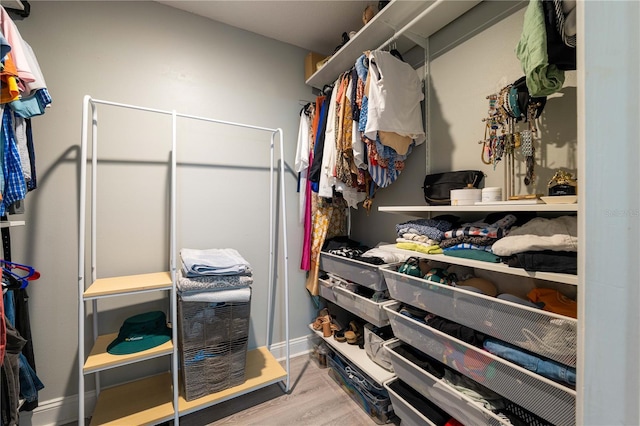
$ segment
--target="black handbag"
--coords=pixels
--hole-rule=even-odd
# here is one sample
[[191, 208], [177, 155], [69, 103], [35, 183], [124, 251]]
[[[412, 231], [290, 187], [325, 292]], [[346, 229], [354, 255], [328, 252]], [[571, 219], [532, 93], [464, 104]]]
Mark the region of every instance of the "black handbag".
[[483, 171], [465, 170], [463, 171], [457, 171], [429, 174], [425, 176], [423, 188], [425, 200], [428, 205], [447, 205], [451, 203], [450, 195], [450, 191], [456, 189], [462, 189], [470, 186], [478, 188], [484, 177]]

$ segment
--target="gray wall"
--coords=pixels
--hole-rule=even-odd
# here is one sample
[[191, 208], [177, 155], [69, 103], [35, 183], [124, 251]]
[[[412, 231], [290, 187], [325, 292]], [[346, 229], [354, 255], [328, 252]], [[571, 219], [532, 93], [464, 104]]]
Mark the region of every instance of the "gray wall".
[[[26, 197], [26, 227], [12, 229], [14, 260], [34, 265], [43, 276], [29, 287], [31, 318], [38, 374], [46, 386], [40, 393], [41, 402], [77, 394], [77, 358], [79, 150], [83, 96], [203, 116], [285, 130], [285, 164], [293, 166], [301, 100], [312, 100], [310, 88], [303, 83], [304, 50], [151, 2], [33, 2], [31, 17], [16, 22], [24, 39], [34, 48], [54, 102], [45, 115], [33, 119], [39, 188]], [[250, 347], [265, 345], [268, 266], [269, 134], [189, 121], [178, 120], [178, 223], [179, 247], [202, 248], [236, 247], [255, 269]], [[98, 277], [168, 270], [168, 162], [171, 139], [171, 117], [99, 106], [100, 137]], [[294, 174], [289, 171], [286, 176], [290, 262], [291, 338], [305, 336], [315, 311], [304, 287], [304, 275], [299, 269], [301, 230], [298, 223]], [[159, 295], [102, 301], [100, 332], [115, 332], [126, 317], [149, 309], [168, 307]], [[280, 278], [272, 342], [284, 341], [282, 305], [284, 281]], [[167, 367], [167, 361], [156, 366], [151, 363], [102, 374], [107, 385], [114, 375], [129, 376]]]

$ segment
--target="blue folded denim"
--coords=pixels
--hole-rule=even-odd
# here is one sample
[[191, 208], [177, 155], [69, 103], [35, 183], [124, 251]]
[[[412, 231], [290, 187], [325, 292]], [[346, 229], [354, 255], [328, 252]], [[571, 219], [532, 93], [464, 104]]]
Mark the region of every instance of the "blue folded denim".
[[483, 344], [484, 349], [491, 353], [514, 363], [540, 375], [549, 379], [573, 386], [576, 384], [576, 372], [574, 368], [540, 357], [523, 350], [504, 342], [492, 339], [486, 339]]

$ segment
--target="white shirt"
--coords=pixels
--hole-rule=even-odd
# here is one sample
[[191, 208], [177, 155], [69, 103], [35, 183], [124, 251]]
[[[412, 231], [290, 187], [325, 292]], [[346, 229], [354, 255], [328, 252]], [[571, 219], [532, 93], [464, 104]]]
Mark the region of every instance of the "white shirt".
[[408, 136], [415, 140], [416, 145], [423, 143], [425, 138], [420, 102], [424, 99], [421, 82], [415, 70], [408, 64], [398, 59], [386, 51], [376, 50], [369, 53], [369, 76], [370, 80], [367, 121], [364, 135], [371, 140], [376, 140], [376, 132], [380, 130], [397, 133], [403, 136]]
[[297, 149], [295, 159], [295, 171], [300, 173], [299, 204], [299, 217], [300, 223], [304, 223], [307, 180], [307, 174], [309, 165], [310, 145], [309, 135], [310, 119], [303, 111], [300, 119]]

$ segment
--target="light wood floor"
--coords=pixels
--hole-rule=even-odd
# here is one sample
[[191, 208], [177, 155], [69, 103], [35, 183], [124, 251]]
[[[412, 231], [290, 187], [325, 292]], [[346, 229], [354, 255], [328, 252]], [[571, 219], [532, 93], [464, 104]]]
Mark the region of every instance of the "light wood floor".
[[329, 369], [321, 369], [307, 355], [291, 358], [291, 373], [290, 377], [292, 390], [287, 396], [278, 385], [273, 385], [195, 413], [181, 417], [180, 424], [186, 426], [244, 425], [267, 426], [282, 426], [286, 425], [305, 426], [328, 426], [332, 425], [351, 426], [375, 426], [376, 424], [328, 374]]

